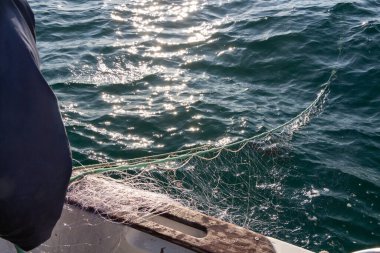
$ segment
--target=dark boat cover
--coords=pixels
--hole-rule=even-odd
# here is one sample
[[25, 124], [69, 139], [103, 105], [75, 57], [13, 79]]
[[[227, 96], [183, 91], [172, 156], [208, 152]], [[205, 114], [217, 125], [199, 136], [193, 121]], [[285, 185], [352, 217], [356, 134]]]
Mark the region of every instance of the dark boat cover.
[[51, 232], [61, 213], [68, 181], [71, 174], [71, 156], [66, 133], [64, 128], [56, 98], [41, 73], [39, 67], [39, 58], [36, 46], [34, 27], [34, 16], [26, 0], [0, 0], [0, 237], [10, 241], [25, 250], [29, 250], [36, 247], [50, 237]]

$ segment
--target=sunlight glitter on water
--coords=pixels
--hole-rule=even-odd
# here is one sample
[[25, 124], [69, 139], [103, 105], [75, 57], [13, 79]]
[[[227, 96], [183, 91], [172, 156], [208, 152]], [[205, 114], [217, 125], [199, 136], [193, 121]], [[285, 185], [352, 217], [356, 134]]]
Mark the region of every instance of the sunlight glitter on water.
[[[311, 121], [305, 116], [288, 131], [298, 131], [291, 141], [294, 146], [285, 157], [289, 164], [268, 170], [269, 176], [265, 178], [264, 170], [248, 175], [239, 170], [230, 175], [226, 166], [226, 178], [239, 176], [246, 182], [260, 177], [256, 190], [268, 195], [280, 208], [279, 213], [252, 209], [256, 220], [263, 222], [279, 215], [277, 221], [252, 227], [298, 244], [305, 239], [310, 239], [309, 249], [320, 250], [312, 244], [318, 243], [333, 252], [345, 252], [356, 247], [351, 245], [352, 238], [364, 245], [377, 240], [378, 208], [377, 202], [379, 179], [376, 153], [379, 141], [373, 127], [378, 125], [377, 67], [379, 33], [378, 4], [374, 1], [267, 1], [191, 0], [136, 1], [107, 0], [90, 2], [76, 1], [43, 1], [30, 0], [37, 13], [37, 34], [44, 74], [59, 98], [65, 122], [73, 149], [73, 158], [84, 164], [116, 160], [166, 152], [204, 144], [213, 145], [223, 144], [264, 131], [288, 120], [302, 110], [313, 99], [329, 76], [332, 68], [338, 68], [338, 80], [334, 82], [325, 113]], [[262, 149], [264, 158], [276, 156], [280, 147], [266, 146]], [[335, 216], [334, 210], [345, 208], [350, 223]], [[250, 222], [239, 222], [244, 210], [233, 221], [249, 226]], [[256, 202], [262, 209], [268, 206], [263, 202]], [[361, 227], [364, 233], [356, 234], [356, 227]], [[228, 199], [220, 198], [218, 203], [222, 205]], [[346, 237], [340, 236], [347, 231], [351, 234]], [[238, 156], [237, 163], [245, 164]], [[300, 232], [290, 234], [287, 229]], [[345, 244], [346, 251], [338, 249]], [[357, 197], [350, 197], [353, 191]], [[306, 223], [300, 227], [299, 221]]]

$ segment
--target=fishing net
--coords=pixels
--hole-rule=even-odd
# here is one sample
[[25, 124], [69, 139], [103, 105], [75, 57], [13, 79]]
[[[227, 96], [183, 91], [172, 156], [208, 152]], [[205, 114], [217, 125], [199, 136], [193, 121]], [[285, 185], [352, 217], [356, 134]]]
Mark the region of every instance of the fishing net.
[[[258, 221], [266, 220], [270, 221], [275, 219], [279, 211], [276, 199], [282, 192], [281, 184], [291, 148], [290, 143], [293, 133], [306, 124], [321, 112], [329, 91], [329, 85], [335, 75], [334, 71], [329, 80], [325, 83], [313, 102], [302, 112], [278, 127], [264, 131], [252, 137], [231, 142], [221, 141], [212, 145], [204, 145], [174, 152], [108, 163], [75, 167], [68, 193], [68, 199], [84, 207], [102, 211], [106, 210], [107, 214], [116, 214], [125, 221], [139, 217], [143, 218], [153, 212], [164, 212], [168, 206], [182, 205], [230, 222], [259, 231], [271, 229], [268, 225]], [[265, 218], [257, 219], [264, 214]]]

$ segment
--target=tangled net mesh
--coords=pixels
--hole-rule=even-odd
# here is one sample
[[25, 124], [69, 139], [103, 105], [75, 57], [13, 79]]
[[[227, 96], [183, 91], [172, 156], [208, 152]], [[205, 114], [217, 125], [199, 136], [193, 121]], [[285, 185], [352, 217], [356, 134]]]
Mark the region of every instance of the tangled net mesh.
[[142, 218], [152, 213], [163, 212], [169, 207], [185, 206], [241, 226], [262, 231], [268, 229], [268, 225], [258, 221], [257, 217], [258, 213], [265, 213], [270, 220], [275, 218], [278, 207], [276, 203], [276, 194], [281, 194], [281, 183], [284, 173], [284, 164], [286, 164], [289, 150], [289, 142], [294, 132], [306, 124], [322, 111], [328, 94], [331, 81], [335, 75], [334, 70], [329, 80], [324, 85], [314, 101], [303, 111], [282, 125], [249, 138], [225, 144], [215, 145], [207, 145], [175, 152], [109, 163], [76, 167], [73, 172], [67, 198], [85, 208], [91, 207], [95, 211], [100, 211], [108, 215], [122, 217], [125, 222]]

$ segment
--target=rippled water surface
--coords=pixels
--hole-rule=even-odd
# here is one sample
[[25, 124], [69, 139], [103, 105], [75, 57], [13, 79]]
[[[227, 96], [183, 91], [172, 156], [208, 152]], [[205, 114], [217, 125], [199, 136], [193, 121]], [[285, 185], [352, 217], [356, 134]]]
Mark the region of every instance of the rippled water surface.
[[345, 252], [380, 245], [380, 1], [301, 1], [173, 0], [167, 1], [75, 0], [29, 1], [36, 14], [38, 44], [41, 56], [43, 73], [59, 99], [74, 158], [78, 163], [89, 164], [167, 152], [207, 143], [245, 138], [283, 123], [307, 107], [336, 70], [332, 79], [328, 98], [321, 113], [293, 135], [289, 145], [284, 173], [275, 205], [281, 207], [275, 216], [258, 215], [258, 220], [268, 224], [270, 229], [250, 227], [261, 232], [315, 251]]

